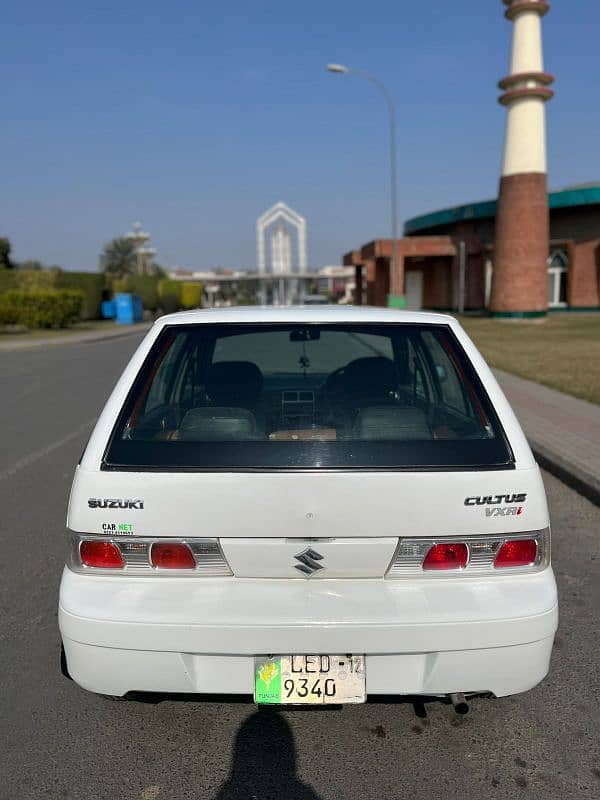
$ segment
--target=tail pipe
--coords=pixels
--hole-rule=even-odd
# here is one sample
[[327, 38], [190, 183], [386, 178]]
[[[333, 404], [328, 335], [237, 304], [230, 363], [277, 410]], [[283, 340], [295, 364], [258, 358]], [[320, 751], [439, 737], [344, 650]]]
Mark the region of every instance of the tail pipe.
[[452, 693], [448, 696], [450, 700], [453, 705], [455, 712], [460, 715], [466, 715], [469, 711], [469, 706], [463, 693]]

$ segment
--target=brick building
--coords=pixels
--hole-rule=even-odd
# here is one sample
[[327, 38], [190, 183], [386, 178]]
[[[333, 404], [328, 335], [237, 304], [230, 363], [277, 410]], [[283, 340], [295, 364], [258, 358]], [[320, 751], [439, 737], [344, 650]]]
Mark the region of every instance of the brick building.
[[[462, 308], [476, 310], [489, 308], [491, 295], [496, 233], [496, 201], [486, 201], [442, 210], [408, 220], [398, 247], [398, 286], [403, 287], [407, 307], [452, 310]], [[548, 196], [550, 212], [550, 236], [548, 244], [547, 279], [548, 309], [600, 310], [600, 182], [551, 192]], [[390, 239], [372, 241], [344, 256], [343, 265], [356, 267], [355, 303], [386, 306], [389, 287], [391, 244]]]

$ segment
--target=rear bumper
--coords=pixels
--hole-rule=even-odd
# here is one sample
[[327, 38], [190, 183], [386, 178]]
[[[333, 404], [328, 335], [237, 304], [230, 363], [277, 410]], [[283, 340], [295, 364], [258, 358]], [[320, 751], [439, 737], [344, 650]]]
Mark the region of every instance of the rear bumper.
[[528, 690], [546, 676], [558, 616], [555, 580], [551, 568], [537, 574], [476, 579], [433, 579], [416, 582], [372, 580], [301, 580], [129, 578], [79, 575], [65, 569], [61, 585], [59, 623], [71, 676], [86, 690], [119, 695], [131, 691], [252, 693], [253, 655], [282, 653], [366, 653], [368, 694], [444, 694], [457, 691], [490, 691], [499, 696]]

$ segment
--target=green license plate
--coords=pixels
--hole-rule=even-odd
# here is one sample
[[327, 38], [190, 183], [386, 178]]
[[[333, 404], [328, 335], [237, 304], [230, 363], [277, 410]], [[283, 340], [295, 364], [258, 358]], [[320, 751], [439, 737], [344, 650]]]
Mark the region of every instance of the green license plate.
[[364, 655], [347, 655], [283, 655], [255, 658], [254, 699], [257, 704], [331, 704], [364, 703], [366, 698], [365, 659]]

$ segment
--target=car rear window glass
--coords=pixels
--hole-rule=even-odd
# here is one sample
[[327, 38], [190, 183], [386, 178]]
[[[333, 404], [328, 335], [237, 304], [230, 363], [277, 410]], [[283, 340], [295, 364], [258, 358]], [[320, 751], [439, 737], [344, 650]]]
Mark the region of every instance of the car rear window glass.
[[510, 467], [513, 463], [509, 446], [483, 386], [449, 327], [442, 325], [394, 324], [204, 324], [167, 326], [153, 345], [126, 400], [105, 453], [104, 467], [119, 469], [306, 469], [335, 468], [378, 469]]

